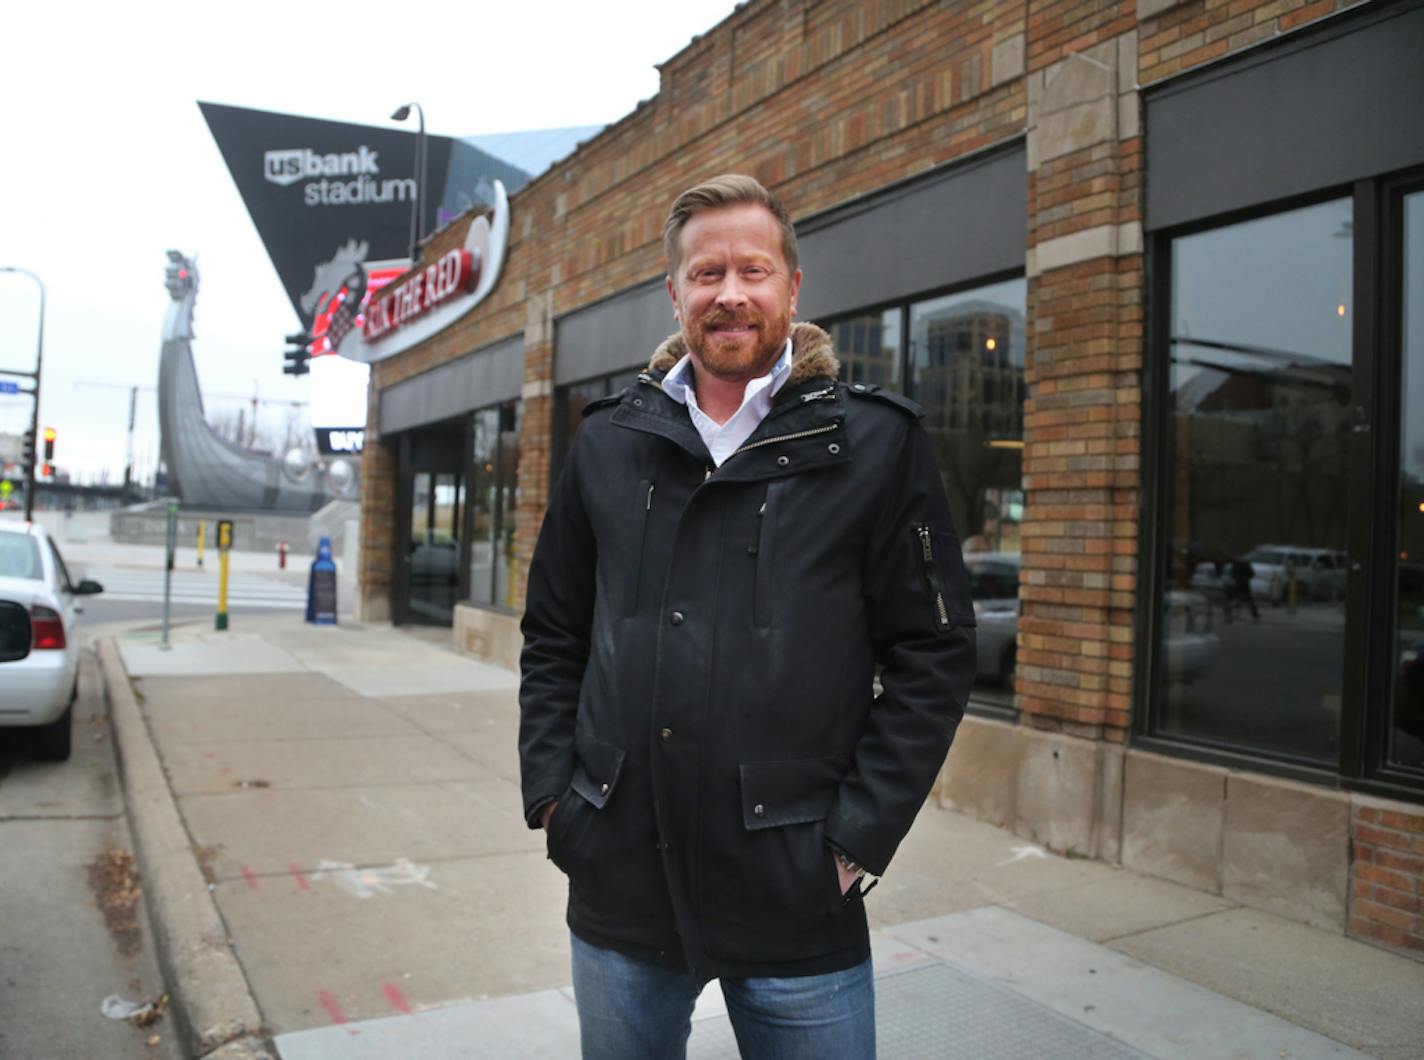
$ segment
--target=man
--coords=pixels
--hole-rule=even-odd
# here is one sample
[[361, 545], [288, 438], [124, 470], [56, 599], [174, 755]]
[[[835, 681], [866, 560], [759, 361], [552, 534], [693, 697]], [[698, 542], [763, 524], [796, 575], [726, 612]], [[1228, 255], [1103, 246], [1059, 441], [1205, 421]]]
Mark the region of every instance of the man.
[[[635, 386], [589, 406], [553, 496], [531, 565], [523, 630], [520, 746], [524, 811], [531, 827], [546, 829], [549, 858], [569, 876], [568, 920], [584, 1057], [684, 1056], [693, 1004], [705, 982], [719, 977], [740, 1048], [746, 1057], [873, 1057], [873, 986], [860, 874], [882, 875], [935, 780], [963, 710], [975, 669], [974, 618], [962, 559], [928, 441], [913, 403], [871, 385], [841, 383], [828, 335], [811, 324], [791, 325], [801, 282], [793, 227], [781, 202], [750, 177], [724, 175], [679, 196], [664, 226], [669, 292], [680, 333], [664, 342]], [[883, 693], [872, 691], [877, 664]]]

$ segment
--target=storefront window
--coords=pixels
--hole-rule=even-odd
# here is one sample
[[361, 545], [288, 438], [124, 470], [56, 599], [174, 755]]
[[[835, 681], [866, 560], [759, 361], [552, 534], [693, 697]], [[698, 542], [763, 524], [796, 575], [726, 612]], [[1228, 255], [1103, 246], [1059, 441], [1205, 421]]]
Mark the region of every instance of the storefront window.
[[1394, 588], [1396, 619], [1392, 716], [1389, 730], [1388, 757], [1391, 764], [1424, 772], [1424, 193], [1414, 193], [1404, 199], [1401, 345], [1403, 366], [1400, 393], [1400, 471], [1397, 513], [1398, 557]]
[[925, 410], [924, 424], [932, 439], [955, 523], [969, 552], [1018, 553], [1023, 503], [1022, 474], [1026, 280], [1016, 279], [913, 304], [909, 307], [909, 393]]
[[408, 602], [412, 616], [424, 621], [450, 622], [458, 591], [458, 562], [462, 496], [460, 475], [419, 471], [413, 474], [409, 570], [410, 586]]
[[1159, 690], [1154, 718], [1159, 733], [1334, 765], [1338, 758], [1344, 667], [1347, 519], [1347, 460], [1352, 428], [1352, 205], [1343, 199], [1173, 239], [1171, 246], [1169, 472], [1162, 486], [1170, 550], [1158, 626]]
[[955, 526], [962, 537], [978, 621], [978, 681], [972, 706], [1002, 711], [1013, 709], [1019, 603], [1020, 533], [1023, 511], [1022, 474], [1026, 280], [1017, 278], [940, 297], [838, 319], [827, 324], [846, 381], [872, 383], [905, 393], [925, 408], [924, 425], [932, 441]]
[[844, 382], [873, 384], [897, 390], [902, 390], [901, 377], [902, 347], [900, 337], [901, 308], [897, 308], [860, 315], [833, 323], [829, 328], [834, 348], [842, 366], [841, 377]]
[[558, 443], [556, 447], [555, 476], [582, 420], [583, 409], [592, 401], [619, 392], [635, 383], [642, 368], [638, 367], [563, 387], [559, 392], [556, 404], [556, 417], [559, 429]]
[[518, 431], [522, 402], [510, 402], [474, 412], [472, 428], [472, 470], [469, 496], [470, 518], [470, 598], [472, 602], [512, 608], [514, 551], [513, 546], [518, 497]]

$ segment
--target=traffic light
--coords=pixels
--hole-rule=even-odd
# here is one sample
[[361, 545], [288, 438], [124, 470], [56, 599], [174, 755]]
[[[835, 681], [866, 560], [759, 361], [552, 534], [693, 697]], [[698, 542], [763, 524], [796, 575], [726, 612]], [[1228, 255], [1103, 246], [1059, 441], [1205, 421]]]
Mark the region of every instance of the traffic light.
[[29, 429], [23, 434], [22, 451], [22, 466], [27, 475], [36, 462], [36, 454], [35, 437], [33, 429]]
[[304, 331], [287, 335], [286, 340], [290, 347], [284, 353], [285, 364], [282, 369], [284, 374], [299, 376], [309, 374], [310, 348], [312, 337], [309, 333]]
[[43, 450], [45, 463], [51, 462], [54, 458], [54, 450], [56, 435], [56, 430], [52, 427], [46, 427], [43, 431], [43, 438], [44, 446]]

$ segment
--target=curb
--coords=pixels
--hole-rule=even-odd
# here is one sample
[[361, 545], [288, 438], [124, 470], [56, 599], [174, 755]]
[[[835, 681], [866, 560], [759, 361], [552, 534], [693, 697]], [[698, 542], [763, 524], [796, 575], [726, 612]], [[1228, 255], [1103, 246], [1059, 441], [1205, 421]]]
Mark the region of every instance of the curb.
[[98, 643], [99, 669], [114, 728], [126, 808], [143, 877], [142, 888], [153, 929], [161, 968], [168, 983], [180, 1031], [184, 1034], [191, 1056], [219, 1060], [270, 1060], [275, 1055], [265, 1035], [261, 1015], [199, 866], [113, 637]]

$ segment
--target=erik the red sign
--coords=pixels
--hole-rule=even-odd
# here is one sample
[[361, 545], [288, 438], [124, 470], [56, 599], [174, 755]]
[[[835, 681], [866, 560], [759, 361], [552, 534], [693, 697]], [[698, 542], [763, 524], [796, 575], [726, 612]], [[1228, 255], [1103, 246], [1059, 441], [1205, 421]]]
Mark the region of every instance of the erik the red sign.
[[364, 313], [364, 337], [368, 342], [377, 340], [393, 330], [411, 322], [454, 295], [472, 292], [479, 282], [480, 264], [477, 251], [458, 249], [448, 252], [436, 262], [400, 283], [392, 286], [369, 304]]

